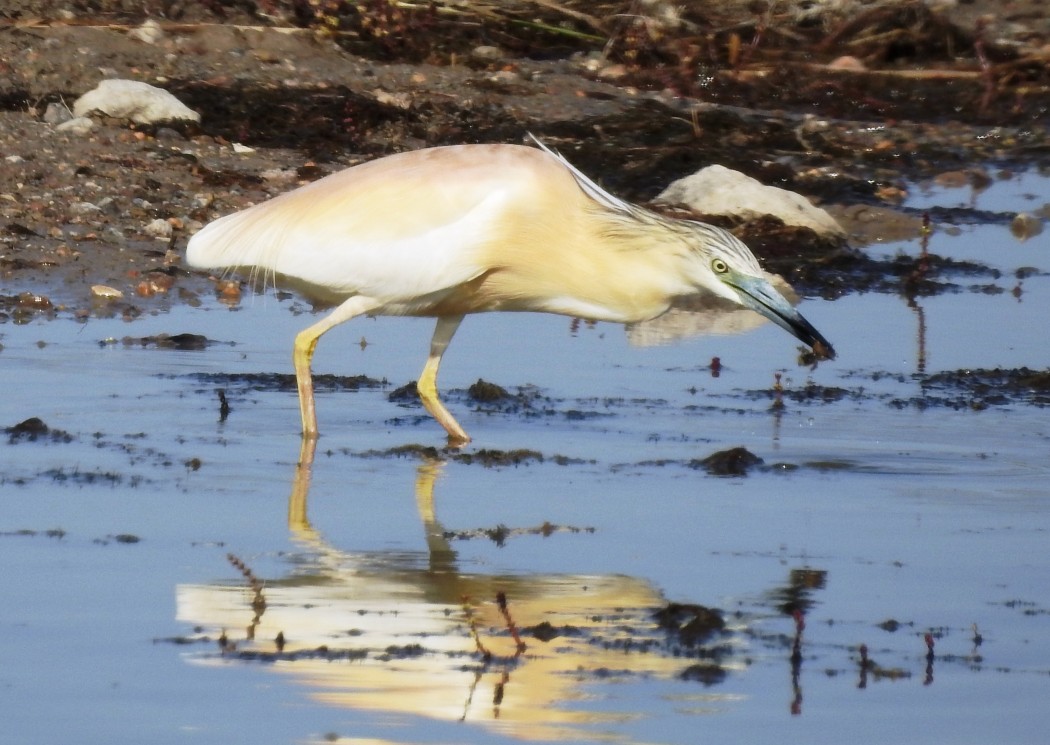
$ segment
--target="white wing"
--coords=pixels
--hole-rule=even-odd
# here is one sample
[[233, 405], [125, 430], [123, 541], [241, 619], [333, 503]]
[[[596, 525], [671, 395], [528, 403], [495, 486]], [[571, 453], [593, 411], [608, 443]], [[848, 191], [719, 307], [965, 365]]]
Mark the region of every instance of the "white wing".
[[239, 269], [290, 279], [299, 290], [324, 300], [363, 294], [384, 302], [416, 298], [467, 282], [484, 271], [472, 249], [487, 239], [513, 189], [495, 168], [479, 169], [481, 152], [464, 164], [464, 148], [441, 148], [394, 156], [344, 170], [238, 213], [221, 218], [205, 227], [190, 240], [186, 259], [191, 266], [210, 269]]

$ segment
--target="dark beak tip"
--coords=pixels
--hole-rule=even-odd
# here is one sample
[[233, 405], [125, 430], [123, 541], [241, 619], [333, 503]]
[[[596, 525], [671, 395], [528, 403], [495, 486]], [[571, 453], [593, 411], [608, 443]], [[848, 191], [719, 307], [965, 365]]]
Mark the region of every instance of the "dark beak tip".
[[821, 339], [813, 342], [812, 349], [817, 358], [831, 360], [835, 359], [836, 353], [831, 344]]

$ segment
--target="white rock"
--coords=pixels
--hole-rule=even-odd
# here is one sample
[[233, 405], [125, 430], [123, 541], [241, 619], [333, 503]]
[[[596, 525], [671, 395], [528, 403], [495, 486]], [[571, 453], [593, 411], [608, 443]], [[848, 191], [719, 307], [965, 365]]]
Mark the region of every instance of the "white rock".
[[129, 37], [143, 42], [149, 44], [155, 44], [164, 38], [164, 31], [158, 22], [152, 19], [148, 19], [140, 26], [127, 32]]
[[93, 296], [100, 299], [119, 299], [123, 297], [123, 293], [119, 290], [105, 285], [97, 284], [91, 286], [91, 291]]
[[483, 45], [474, 48], [471, 52], [471, 56], [476, 60], [490, 62], [499, 60], [503, 57], [503, 53], [501, 49], [495, 46], [487, 45]]
[[374, 89], [373, 94], [380, 104], [388, 105], [407, 110], [411, 108], [413, 100], [411, 94], [406, 92], [390, 93], [381, 89]]
[[488, 79], [492, 82], [505, 84], [517, 82], [521, 80], [520, 74], [511, 70], [501, 70], [492, 74]]
[[841, 236], [846, 233], [826, 211], [813, 205], [801, 195], [781, 188], [768, 186], [742, 173], [714, 164], [674, 182], [655, 199], [659, 203], [684, 205], [702, 214], [733, 216], [748, 219], [769, 215], [779, 218], [787, 225], [810, 228], [819, 234]]
[[84, 135], [90, 132], [95, 126], [95, 122], [87, 117], [76, 117], [55, 126], [55, 131], [60, 132], [64, 132], [76, 135]]
[[271, 168], [259, 172], [259, 176], [263, 179], [270, 182], [278, 184], [286, 183], [290, 183], [296, 180], [298, 176], [297, 170], [292, 168]]
[[147, 124], [164, 121], [188, 120], [196, 122], [200, 122], [200, 115], [187, 107], [174, 96], [163, 89], [138, 81], [119, 79], [103, 80], [94, 90], [83, 95], [74, 103], [73, 112], [76, 117], [85, 116], [96, 111], [115, 118], [126, 118], [141, 124]]
[[153, 220], [144, 227], [144, 232], [148, 235], [152, 236], [156, 239], [161, 240], [169, 239], [173, 233], [173, 227], [169, 221], [158, 218]]

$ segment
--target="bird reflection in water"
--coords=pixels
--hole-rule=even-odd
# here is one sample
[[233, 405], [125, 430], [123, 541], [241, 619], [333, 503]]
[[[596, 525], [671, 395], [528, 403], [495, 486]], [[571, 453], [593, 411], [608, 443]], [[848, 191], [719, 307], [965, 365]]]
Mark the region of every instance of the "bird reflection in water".
[[[445, 530], [435, 514], [434, 489], [445, 464], [427, 460], [417, 468], [415, 490], [427, 546], [426, 555], [400, 551], [350, 552], [333, 547], [309, 521], [307, 509], [316, 440], [305, 439], [291, 490], [288, 521], [293, 540], [305, 551], [293, 574], [265, 581], [263, 613], [241, 583], [181, 584], [177, 590], [178, 619], [216, 636], [222, 631], [230, 637], [226, 650], [211, 648], [190, 658], [197, 664], [225, 664], [231, 660], [275, 662], [266, 668], [285, 674], [310, 689], [313, 699], [340, 707], [472, 723], [529, 739], [570, 740], [645, 714], [638, 711], [595, 711], [602, 682], [644, 679], [674, 679], [701, 663], [724, 670], [744, 666], [739, 652], [747, 637], [732, 627], [688, 644], [655, 621], [653, 612], [668, 605], [657, 589], [644, 579], [614, 574], [548, 574], [502, 575], [461, 571]], [[730, 695], [693, 683], [685, 695], [696, 712], [718, 711], [729, 705]], [[251, 621], [253, 642], [236, 633]], [[274, 641], [279, 635], [283, 646], [279, 653]]]

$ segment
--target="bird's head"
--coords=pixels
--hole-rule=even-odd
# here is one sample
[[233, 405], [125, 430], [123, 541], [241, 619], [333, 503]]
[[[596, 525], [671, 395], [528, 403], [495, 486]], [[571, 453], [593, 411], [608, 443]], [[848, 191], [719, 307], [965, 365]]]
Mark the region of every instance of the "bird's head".
[[775, 288], [748, 247], [728, 231], [702, 223], [689, 222], [698, 242], [690, 241], [692, 252], [692, 280], [699, 287], [756, 312], [783, 328], [813, 349], [818, 357], [833, 358], [835, 354], [833, 347], [793, 306], [789, 300]]

